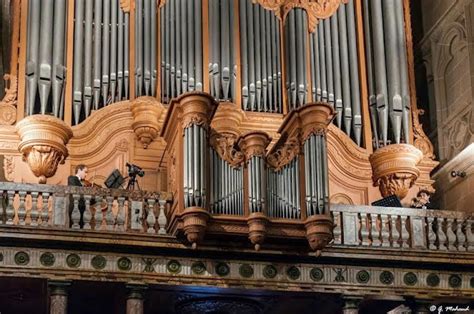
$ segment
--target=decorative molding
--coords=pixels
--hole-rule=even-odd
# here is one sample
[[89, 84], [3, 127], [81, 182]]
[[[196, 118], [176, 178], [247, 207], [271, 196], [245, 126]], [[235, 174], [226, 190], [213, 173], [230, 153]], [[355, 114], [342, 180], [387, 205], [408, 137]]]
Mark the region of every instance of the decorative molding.
[[288, 13], [295, 8], [302, 8], [307, 12], [308, 18], [308, 28], [310, 32], [314, 32], [319, 21], [319, 20], [328, 18], [336, 12], [341, 3], [347, 3], [349, 0], [253, 0], [253, 3], [257, 3], [268, 10], [274, 11], [276, 16], [284, 22]]
[[391, 195], [397, 195], [401, 200], [407, 195], [409, 190], [413, 185], [418, 177], [420, 176], [420, 172], [417, 166], [422, 159], [423, 154], [420, 150], [413, 146], [408, 144], [392, 144], [384, 147], [374, 152], [369, 158], [373, 171], [373, 181], [375, 186], [379, 186], [380, 191], [383, 197], [387, 197]]
[[134, 7], [135, 1], [133, 0], [120, 0], [120, 8], [126, 13], [130, 13], [131, 10], [135, 9], [135, 5]]
[[267, 156], [267, 160], [268, 164], [272, 166], [275, 171], [279, 171], [289, 163], [296, 157], [300, 154], [301, 150], [301, 141], [295, 136], [286, 141], [280, 148], [276, 149], [276, 151], [272, 153]]
[[[164, 255], [116, 254], [112, 252], [95, 252], [63, 250], [45, 250], [38, 248], [27, 249], [12, 247], [1, 247], [0, 250], [4, 257], [0, 262], [0, 274], [11, 274], [14, 269], [16, 277], [28, 277], [38, 275], [47, 279], [60, 280], [93, 273], [97, 280], [125, 282], [134, 277], [139, 278], [142, 284], [154, 284], [159, 280], [174, 285], [207, 285], [252, 288], [291, 291], [300, 291], [303, 285], [307, 291], [330, 291], [334, 293], [343, 293], [357, 289], [358, 293], [373, 294], [374, 289], [378, 294], [395, 290], [408, 296], [426, 296], [427, 291], [432, 297], [441, 296], [455, 296], [461, 294], [472, 294], [474, 290], [472, 284], [474, 273], [468, 272], [438, 270], [434, 271], [418, 268], [377, 267], [361, 265], [335, 265], [320, 263], [276, 263], [262, 256], [256, 261], [251, 259], [239, 260], [224, 259], [217, 262], [212, 259], [203, 259], [195, 257], [171, 257]], [[98, 256], [104, 257], [99, 268], [92, 260]], [[41, 263], [47, 253], [49, 262], [45, 264]], [[49, 266], [54, 259], [54, 267]], [[225, 282], [221, 281], [225, 276]]]
[[266, 148], [271, 140], [269, 136], [264, 132], [260, 131], [252, 131], [254, 132], [249, 132], [242, 136], [239, 140], [238, 144], [241, 150], [244, 154], [246, 160], [250, 160], [253, 157], [260, 157], [265, 158], [266, 152]]
[[10, 81], [10, 86], [7, 88], [5, 88], [5, 93], [4, 97], [0, 102], [0, 125], [12, 125], [16, 122], [17, 116], [16, 117], [17, 111], [16, 109], [18, 88], [17, 83], [17, 77], [9, 74], [4, 74], [4, 81]]
[[414, 146], [420, 150], [425, 158], [429, 158], [433, 160], [436, 158], [433, 145], [428, 137], [425, 133], [422, 127], [423, 126], [419, 121], [419, 116], [424, 114], [424, 110], [422, 109], [415, 108], [412, 109], [413, 125], [414, 142]]
[[5, 178], [8, 181], [13, 181], [14, 179], [14, 171], [15, 167], [14, 156], [4, 155], [4, 164], [3, 166]]
[[308, 217], [304, 224], [305, 224], [306, 233], [306, 237], [312, 250], [316, 251], [318, 256], [320, 254], [322, 249], [327, 246], [334, 237], [332, 232], [334, 225], [332, 217], [329, 215], [314, 215], [309, 217]]
[[132, 127], [138, 139], [142, 144], [145, 149], [149, 146], [152, 141], [156, 138], [160, 130], [159, 119], [165, 108], [153, 97], [146, 96], [144, 97], [139, 97], [132, 101], [131, 102], [131, 108], [133, 119]]
[[218, 153], [219, 157], [229, 163], [233, 167], [239, 167], [244, 160], [244, 154], [236, 149], [236, 145], [237, 139], [233, 134], [225, 133], [227, 134], [221, 134], [211, 130], [210, 142], [210, 146], [214, 148], [214, 150]]
[[28, 164], [35, 176], [39, 178], [39, 183], [46, 183], [47, 178], [51, 177], [55, 174], [59, 163], [63, 163], [68, 154], [68, 150], [66, 145], [73, 134], [71, 128], [62, 121], [55, 117], [43, 115], [32, 115], [21, 120], [16, 127], [21, 140], [18, 146], [18, 150], [22, 153], [24, 159]]

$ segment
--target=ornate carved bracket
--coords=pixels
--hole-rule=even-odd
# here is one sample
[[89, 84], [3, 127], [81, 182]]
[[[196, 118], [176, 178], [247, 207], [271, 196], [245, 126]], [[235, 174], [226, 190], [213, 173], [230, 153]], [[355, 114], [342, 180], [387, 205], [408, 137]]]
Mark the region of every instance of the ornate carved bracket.
[[246, 160], [250, 160], [253, 156], [264, 157], [266, 154], [266, 148], [270, 142], [270, 138], [265, 132], [257, 131], [253, 131], [255, 132], [250, 132], [241, 137], [238, 144], [240, 148], [244, 154]]
[[57, 169], [58, 164], [63, 162], [68, 155], [68, 151], [66, 145], [73, 134], [71, 128], [62, 121], [52, 116], [40, 115], [33, 115], [25, 118], [18, 123], [16, 127], [21, 140], [18, 149], [23, 155], [24, 160], [28, 163], [32, 171], [39, 179], [39, 183], [46, 183], [47, 178], [53, 176]]
[[424, 154], [414, 146], [407, 144], [394, 144], [382, 148], [373, 153], [369, 158], [373, 171], [373, 181], [375, 186], [379, 186], [380, 191], [383, 197], [393, 195], [397, 195], [400, 199], [404, 198], [419, 176], [420, 172], [417, 166]]
[[214, 131], [213, 131], [210, 138], [210, 144], [215, 150], [223, 160], [227, 161], [232, 167], [238, 167], [244, 160], [244, 154], [236, 149], [235, 147], [237, 139], [234, 135], [228, 134], [220, 134]]
[[301, 148], [301, 143], [299, 139], [295, 136], [285, 142], [282, 147], [278, 148], [275, 152], [272, 153], [267, 156], [267, 163], [277, 171], [281, 170], [283, 167], [289, 163], [296, 157], [300, 154]]
[[17, 77], [9, 74], [4, 74], [4, 81], [10, 81], [9, 87], [5, 89], [5, 94], [4, 98], [0, 102], [0, 125], [13, 125], [16, 121], [16, 114], [17, 92]]
[[324, 19], [333, 15], [337, 10], [341, 3], [347, 3], [349, 0], [253, 0], [253, 2], [259, 4], [266, 9], [274, 11], [277, 17], [284, 21], [289, 11], [295, 8], [302, 8], [307, 12], [308, 18], [308, 28], [310, 32], [314, 32], [320, 19]]
[[145, 150], [151, 142], [156, 138], [160, 129], [159, 126], [158, 120], [165, 108], [153, 97], [139, 97], [131, 102], [131, 110], [133, 115], [134, 121], [132, 126], [137, 137], [142, 144]]
[[132, 0], [120, 0], [120, 7], [125, 13], [129, 13], [133, 8], [134, 10], [134, 1]]

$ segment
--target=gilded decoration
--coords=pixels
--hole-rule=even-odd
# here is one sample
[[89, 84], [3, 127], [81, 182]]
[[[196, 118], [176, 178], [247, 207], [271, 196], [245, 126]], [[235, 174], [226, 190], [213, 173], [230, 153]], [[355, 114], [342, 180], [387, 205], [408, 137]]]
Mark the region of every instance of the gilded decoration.
[[417, 167], [422, 158], [423, 154], [420, 150], [413, 146], [408, 144], [394, 144], [382, 148], [373, 153], [369, 158], [373, 171], [373, 181], [375, 186], [379, 186], [379, 189], [383, 197], [387, 197], [391, 195], [396, 195], [401, 199], [405, 198], [408, 192], [420, 175], [420, 171]]
[[16, 127], [18, 133], [20, 137], [20, 142], [17, 149], [22, 153], [24, 159], [28, 164], [35, 176], [39, 178], [39, 183], [46, 183], [47, 178], [52, 177], [56, 172], [59, 163], [63, 163], [68, 154], [68, 150], [66, 146], [73, 134], [71, 128], [62, 121], [55, 117], [43, 115], [33, 115], [25, 118], [18, 123]]
[[17, 77], [9, 74], [4, 74], [4, 80], [10, 82], [9, 87], [5, 89], [5, 93], [4, 97], [0, 102], [0, 125], [12, 125], [16, 122], [16, 118], [17, 109], [16, 111], [17, 95]]
[[310, 32], [314, 32], [319, 21], [322, 19], [328, 18], [336, 12], [341, 3], [347, 3], [349, 0], [278, 0], [253, 0], [253, 3], [257, 3], [266, 9], [274, 11], [277, 17], [284, 21], [289, 11], [295, 8], [302, 8], [307, 12], [308, 18], [308, 27]]
[[164, 110], [164, 106], [153, 97], [146, 96], [144, 97], [139, 97], [131, 102], [131, 109], [133, 116], [133, 120], [132, 127], [138, 139], [146, 150], [149, 145], [157, 136], [160, 130], [159, 119]]

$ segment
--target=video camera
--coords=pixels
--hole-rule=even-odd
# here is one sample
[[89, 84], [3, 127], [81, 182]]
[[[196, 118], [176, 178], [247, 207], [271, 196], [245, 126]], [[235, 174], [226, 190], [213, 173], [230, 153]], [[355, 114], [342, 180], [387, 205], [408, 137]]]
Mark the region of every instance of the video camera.
[[139, 177], [143, 177], [145, 174], [145, 173], [142, 169], [142, 168], [134, 164], [131, 164], [127, 162], [126, 165], [128, 168], [128, 176], [131, 177], [135, 177], [138, 175]]

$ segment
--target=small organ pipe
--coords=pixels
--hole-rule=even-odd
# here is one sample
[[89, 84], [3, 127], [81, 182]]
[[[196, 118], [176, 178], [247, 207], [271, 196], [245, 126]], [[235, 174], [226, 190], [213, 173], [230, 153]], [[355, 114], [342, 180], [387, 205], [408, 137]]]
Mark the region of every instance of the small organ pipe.
[[123, 96], [123, 89], [124, 71], [123, 73], [124, 65], [124, 50], [128, 49], [124, 45], [124, 13], [120, 8], [118, 11], [118, 40], [117, 63], [117, 101], [121, 101]]
[[193, 1], [186, 1], [187, 7], [187, 11], [188, 43], [188, 91], [195, 91], [195, 69], [194, 71], [195, 64], [194, 60], [195, 48], [196, 33], [195, 30], [196, 27], [195, 22], [194, 6]]
[[306, 90], [305, 81], [306, 72], [305, 69], [305, 62], [304, 39], [306, 34], [304, 31], [303, 10], [300, 9], [295, 12], [296, 27], [297, 47], [297, 58], [296, 62], [297, 70], [297, 75], [298, 79], [297, 84], [298, 91], [297, 92], [297, 105], [295, 102], [295, 108], [304, 105], [305, 99], [305, 88]]
[[202, 71], [203, 67], [202, 63], [203, 59], [202, 54], [202, 28], [201, 30], [202, 25], [201, 20], [202, 4], [202, 0], [195, 0], [194, 2], [195, 10], [195, 32], [196, 36], [195, 43], [195, 59], [196, 57], [195, 66], [196, 64], [195, 77], [196, 82], [195, 85], [195, 89], [199, 91], [203, 91], [203, 86], [202, 79], [203, 81]]
[[353, 110], [352, 111], [353, 120], [352, 124], [355, 138], [357, 145], [361, 145], [362, 124], [361, 109], [360, 94], [360, 90], [358, 72], [358, 62], [356, 36], [356, 29], [354, 9], [354, 0], [350, 0], [346, 6], [347, 6], [346, 14], [347, 18], [348, 35], [349, 43], [349, 61], [350, 59], [349, 67], [350, 67], [352, 106]]
[[59, 115], [60, 109], [64, 107], [63, 91], [66, 72], [64, 61], [64, 53], [65, 49], [64, 46], [65, 30], [66, 8], [66, 1], [55, 1], [54, 6], [54, 10], [53, 43], [53, 54], [52, 83], [52, 108], [54, 116], [62, 119], [62, 115]]
[[53, 0], [41, 0], [40, 36], [39, 51], [39, 90], [41, 114], [45, 114], [46, 112], [49, 96], [51, 90], [52, 54], [52, 48], [53, 40], [51, 36], [53, 32], [53, 15], [54, 11]]
[[249, 73], [248, 72], [248, 59], [247, 36], [247, 20], [246, 1], [239, 1], [240, 25], [241, 29], [240, 30], [241, 54], [241, 65], [242, 87], [242, 101], [244, 110], [249, 110], [249, 102], [248, 77]]
[[327, 83], [328, 103], [334, 106], [334, 87], [333, 70], [333, 66], [332, 49], [333, 51], [332, 42], [330, 24], [330, 19], [325, 19], [320, 27], [324, 27], [325, 50], [326, 59], [327, 77]]
[[[152, 4], [150, 0], [144, 0], [144, 6], [143, 13], [143, 36], [138, 39], [143, 41], [144, 50], [143, 57], [143, 71], [144, 89], [145, 95], [150, 95], [151, 83], [151, 54], [150, 56], [151, 48], [151, 30], [152, 26], [151, 24]], [[172, 8], [172, 2], [168, 3], [168, 5], [170, 8], [170, 26], [171, 34], [174, 34], [174, 11]], [[171, 44], [171, 66], [174, 67], [174, 50], [174, 41]], [[174, 68], [172, 68], [172, 76], [174, 76]], [[175, 36], [171, 36], [171, 40], [173, 40]], [[172, 89], [175, 87], [172, 85]]]
[[338, 18], [338, 15], [336, 12], [330, 19], [331, 26], [332, 48], [333, 57], [334, 79], [335, 107], [337, 114], [337, 125], [340, 129], [342, 126], [343, 102], [342, 99], [342, 91], [341, 80], [342, 76], [340, 63], [340, 59], [339, 50], [340, 52], [339, 43]]
[[85, 7], [84, 40], [84, 99], [84, 103], [85, 115], [87, 118], [90, 114], [90, 111], [92, 103], [92, 96], [93, 98], [92, 89], [92, 48], [93, 32], [92, 28], [93, 24], [93, 0], [86, 0]]
[[383, 145], [386, 145], [388, 137], [388, 121], [387, 98], [387, 81], [385, 63], [383, 22], [382, 9], [382, 0], [370, 0], [371, 10], [373, 38], [375, 78], [376, 86], [376, 97], [378, 118], [381, 129]]
[[79, 124], [80, 115], [82, 104], [82, 70], [83, 30], [84, 0], [77, 0], [75, 3], [75, 16], [74, 39], [74, 69], [76, 69], [74, 72], [73, 88], [74, 90], [73, 94], [74, 124]]
[[[156, 31], [157, 29], [157, 23], [156, 19], [157, 13], [157, 5], [155, 5], [154, 1], [150, 0], [151, 4], [151, 22], [150, 20], [151, 26], [151, 39], [150, 56], [151, 86], [151, 96], [155, 96], [156, 94], [157, 67], [156, 61], [157, 37]], [[175, 3], [178, 1], [172, 1]]]
[[103, 20], [102, 43], [102, 94], [104, 106], [109, 104], [109, 97], [108, 99], [109, 91], [109, 79], [110, 45], [110, 33], [109, 29], [110, 19], [110, 0], [104, 0], [103, 5]]
[[[99, 110], [99, 105], [101, 90], [101, 69], [102, 65], [101, 52], [102, 24], [101, 26], [102, 8], [102, 1], [94, 1], [94, 44], [93, 59], [94, 57], [93, 66], [93, 105], [95, 110]], [[106, 99], [104, 99], [104, 104], [106, 103]]]
[[348, 75], [349, 71], [349, 65], [348, 44], [346, 18], [346, 5], [341, 5], [338, 10], [338, 16], [340, 39], [340, 46], [341, 50], [340, 54], [341, 60], [341, 72], [346, 74], [342, 76], [342, 91], [343, 95], [344, 117], [344, 125], [346, 134], [350, 136], [351, 132], [352, 116], [350, 83], [350, 76]]
[[117, 81], [117, 51], [122, 48], [117, 45], [117, 19], [118, 5], [117, 0], [111, 0], [111, 8], [110, 31], [110, 91], [111, 103], [115, 102], [116, 91]]
[[321, 100], [325, 102], [326, 101], [328, 100], [327, 87], [327, 78], [326, 73], [327, 75], [326, 66], [325, 41], [324, 30], [323, 24], [321, 24], [318, 28], [319, 52], [321, 71], [321, 89], [322, 93], [321, 96]]
[[33, 114], [37, 90], [38, 75], [37, 70], [39, 59], [39, 43], [40, 35], [39, 37], [40, 25], [40, 14], [41, 10], [40, 1], [32, 1], [28, 6], [28, 29], [28, 36], [27, 63], [26, 67], [27, 85], [27, 115]]

